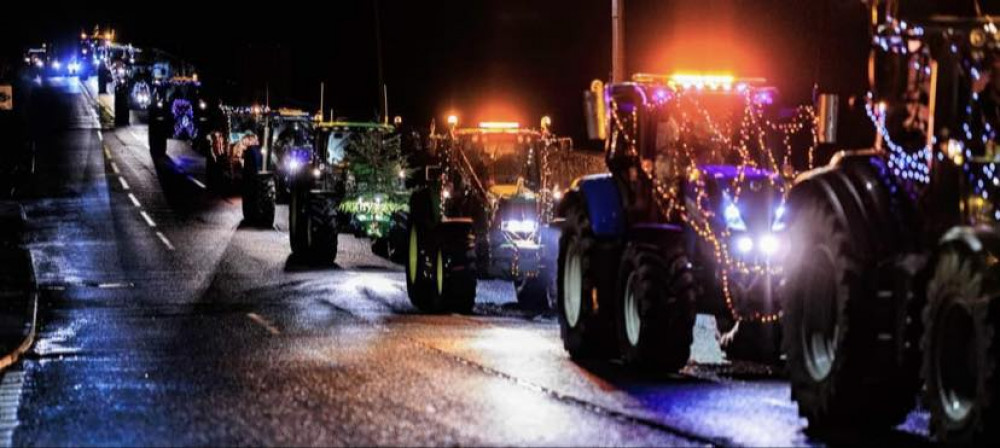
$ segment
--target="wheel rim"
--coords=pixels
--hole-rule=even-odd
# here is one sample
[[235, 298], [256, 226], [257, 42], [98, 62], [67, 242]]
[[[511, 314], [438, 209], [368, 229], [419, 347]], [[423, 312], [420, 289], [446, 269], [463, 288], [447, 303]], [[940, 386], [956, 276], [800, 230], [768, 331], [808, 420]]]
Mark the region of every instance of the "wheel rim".
[[418, 256], [418, 237], [416, 227], [411, 227], [408, 246], [408, 276], [411, 283], [416, 283]]
[[624, 301], [624, 308], [623, 313], [626, 336], [630, 345], [634, 347], [638, 347], [641, 329], [641, 318], [637, 299], [636, 299], [633, 286], [635, 274], [631, 273], [627, 279]]
[[438, 296], [439, 295], [443, 294], [444, 276], [444, 269], [443, 256], [440, 248], [437, 252], [436, 261], [436, 282]]
[[838, 309], [837, 296], [837, 282], [833, 275], [836, 271], [831, 253], [824, 249], [817, 249], [809, 259], [816, 261], [803, 267], [807, 274], [801, 279], [815, 293], [804, 297], [802, 289], [799, 292], [804, 312], [801, 331], [806, 367], [811, 377], [817, 382], [825, 380], [832, 370], [836, 357], [836, 348], [839, 330], [837, 320]]
[[937, 348], [934, 358], [936, 374], [940, 382], [938, 398], [947, 417], [953, 421], [963, 421], [971, 412], [976, 394], [977, 374], [975, 324], [972, 316], [967, 308], [954, 304], [946, 309], [938, 325]]
[[569, 253], [567, 255], [564, 268], [563, 291], [563, 309], [567, 324], [571, 327], [575, 327], [578, 323], [581, 312], [582, 298], [582, 278], [583, 278], [581, 257], [577, 251], [575, 245], [570, 247]]

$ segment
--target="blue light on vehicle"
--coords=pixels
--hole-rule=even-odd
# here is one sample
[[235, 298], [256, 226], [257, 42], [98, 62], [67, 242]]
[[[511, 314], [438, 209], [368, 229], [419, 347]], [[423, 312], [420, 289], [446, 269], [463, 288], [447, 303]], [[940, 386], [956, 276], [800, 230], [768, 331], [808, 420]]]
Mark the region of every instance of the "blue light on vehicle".
[[739, 209], [734, 203], [728, 203], [724, 210], [724, 216], [727, 227], [732, 230], [741, 231], [747, 230], [747, 227], [743, 219]]
[[296, 147], [289, 150], [286, 160], [286, 166], [290, 173], [296, 173], [309, 163], [311, 151], [307, 148]]

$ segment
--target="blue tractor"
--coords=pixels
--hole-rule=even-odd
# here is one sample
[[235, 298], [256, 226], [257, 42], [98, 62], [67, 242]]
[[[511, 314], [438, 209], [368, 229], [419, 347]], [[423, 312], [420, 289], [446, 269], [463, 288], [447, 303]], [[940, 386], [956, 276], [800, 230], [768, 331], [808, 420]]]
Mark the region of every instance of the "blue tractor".
[[778, 357], [779, 339], [777, 322], [780, 310], [775, 290], [782, 276], [782, 260], [788, 245], [784, 231], [784, 198], [791, 172], [790, 147], [775, 143], [775, 132], [784, 129], [771, 114], [775, 91], [756, 79], [738, 79], [723, 75], [676, 75], [670, 76], [636, 75], [632, 81], [606, 86], [597, 81], [590, 92], [592, 117], [605, 131], [607, 173], [578, 178], [559, 206], [558, 215], [563, 221], [559, 245], [557, 310], [564, 346], [573, 358], [620, 357], [627, 364], [659, 371], [676, 371], [688, 362], [695, 316], [698, 312], [716, 315], [726, 350], [733, 356], [773, 361]]

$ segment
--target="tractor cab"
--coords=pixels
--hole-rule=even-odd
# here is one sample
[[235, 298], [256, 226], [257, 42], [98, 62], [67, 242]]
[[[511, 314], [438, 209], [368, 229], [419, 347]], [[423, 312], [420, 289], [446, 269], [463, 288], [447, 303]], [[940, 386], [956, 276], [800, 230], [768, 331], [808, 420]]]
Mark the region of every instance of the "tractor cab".
[[769, 128], [771, 107], [775, 102], [776, 91], [759, 79], [742, 79], [727, 75], [697, 75], [681, 74], [665, 76], [639, 74], [631, 82], [610, 86], [611, 109], [617, 129], [613, 130], [609, 148], [609, 162], [613, 175], [634, 194], [635, 200], [626, 210], [636, 222], [663, 219], [682, 226], [688, 235], [687, 251], [702, 269], [697, 270], [706, 284], [718, 285], [707, 292], [727, 304], [737, 319], [762, 319], [774, 316], [777, 311], [777, 301], [772, 290], [781, 271], [780, 258], [785, 249], [782, 219], [785, 190], [794, 171], [790, 166], [790, 149], [775, 144]]
[[487, 194], [493, 200], [508, 199], [514, 197], [534, 197], [541, 186], [541, 150], [540, 146], [544, 144], [541, 133], [534, 130], [520, 128], [519, 123], [491, 122], [483, 122], [476, 128], [456, 129], [455, 134], [455, 145], [460, 157], [468, 163], [473, 178], [479, 181]]

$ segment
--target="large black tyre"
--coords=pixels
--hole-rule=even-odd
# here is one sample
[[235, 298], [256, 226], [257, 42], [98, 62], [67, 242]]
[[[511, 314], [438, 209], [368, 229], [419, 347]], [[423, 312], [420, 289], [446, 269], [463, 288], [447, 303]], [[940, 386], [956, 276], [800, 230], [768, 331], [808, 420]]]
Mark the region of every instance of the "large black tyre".
[[533, 310], [543, 310], [548, 308], [549, 304], [547, 284], [548, 282], [544, 272], [539, 272], [538, 275], [526, 276], [521, 279], [515, 284], [518, 304], [522, 309]]
[[148, 142], [151, 155], [154, 159], [160, 158], [165, 156], [167, 151], [167, 135], [165, 130], [162, 128], [165, 126], [154, 118], [150, 120], [148, 127]]
[[290, 235], [294, 253], [299, 254], [311, 262], [319, 264], [331, 264], [335, 262], [338, 248], [338, 233], [336, 224], [338, 214], [339, 200], [338, 196], [332, 193], [318, 192], [305, 192], [296, 195], [297, 200], [304, 199], [298, 211], [299, 215], [296, 219], [297, 230], [294, 236]]
[[274, 199], [275, 191], [274, 177], [269, 173], [248, 173], [244, 178], [242, 197], [242, 206], [244, 218], [247, 224], [267, 228], [273, 226], [275, 214], [275, 203]]
[[407, 294], [412, 304], [419, 310], [425, 312], [432, 312], [441, 308], [439, 304], [435, 303], [436, 298], [434, 281], [430, 273], [434, 271], [434, 266], [431, 260], [436, 254], [433, 241], [434, 237], [429, 226], [421, 220], [415, 220], [414, 215], [410, 215], [409, 234], [407, 245], [406, 278]]
[[877, 267], [871, 255], [861, 248], [843, 222], [837, 218], [826, 197], [813, 196], [793, 203], [794, 213], [790, 222], [790, 236], [797, 244], [789, 254], [783, 310], [783, 347], [792, 390], [792, 399], [798, 403], [799, 413], [808, 419], [811, 431], [822, 434], [845, 427], [869, 430], [883, 430], [899, 424], [913, 407], [919, 383], [916, 379], [916, 368], [908, 364], [903, 354], [907, 347], [902, 328], [907, 320], [905, 307], [892, 299], [899, 294], [877, 294], [872, 276]]
[[289, 205], [289, 214], [288, 218], [289, 224], [289, 235], [292, 252], [297, 254], [305, 252], [308, 245], [308, 221], [307, 217], [308, 207], [308, 197], [309, 191], [305, 188], [294, 188], [290, 194], [291, 198]]
[[597, 240], [592, 231], [589, 214], [581, 198], [571, 195], [567, 200], [566, 216], [559, 244], [557, 284], [558, 295], [556, 309], [564, 348], [573, 359], [587, 359], [606, 355], [614, 348], [612, 324], [606, 313], [598, 314], [598, 301], [613, 294], [613, 279], [599, 265], [600, 253]]
[[114, 122], [116, 127], [126, 127], [130, 125], [130, 108], [129, 93], [127, 87], [116, 84], [114, 102], [115, 113]]
[[436, 233], [437, 245], [437, 256], [435, 261], [436, 295], [446, 310], [463, 314], [470, 314], [473, 310], [476, 296], [477, 278], [475, 240], [471, 222], [463, 221], [447, 221], [441, 223]]
[[206, 156], [206, 175], [207, 185], [210, 191], [217, 193], [225, 193], [229, 191], [232, 186], [232, 182], [228, 180], [223, 166], [214, 154], [210, 151]]
[[690, 263], [682, 248], [671, 248], [664, 254], [656, 245], [630, 245], [622, 257], [618, 280], [616, 331], [618, 336], [619, 350], [625, 364], [662, 373], [674, 372], [684, 367], [689, 359], [695, 321], [696, 291]]
[[927, 302], [923, 317], [926, 330], [922, 344], [924, 351], [923, 377], [926, 385], [924, 401], [931, 413], [931, 432], [940, 441], [949, 443], [994, 445], [1000, 442], [1000, 372], [997, 364], [1000, 346], [1000, 265], [997, 260], [1000, 255], [1000, 236], [978, 235], [967, 229], [957, 229], [948, 235], [949, 241], [942, 246], [932, 264], [933, 274], [927, 289]]

